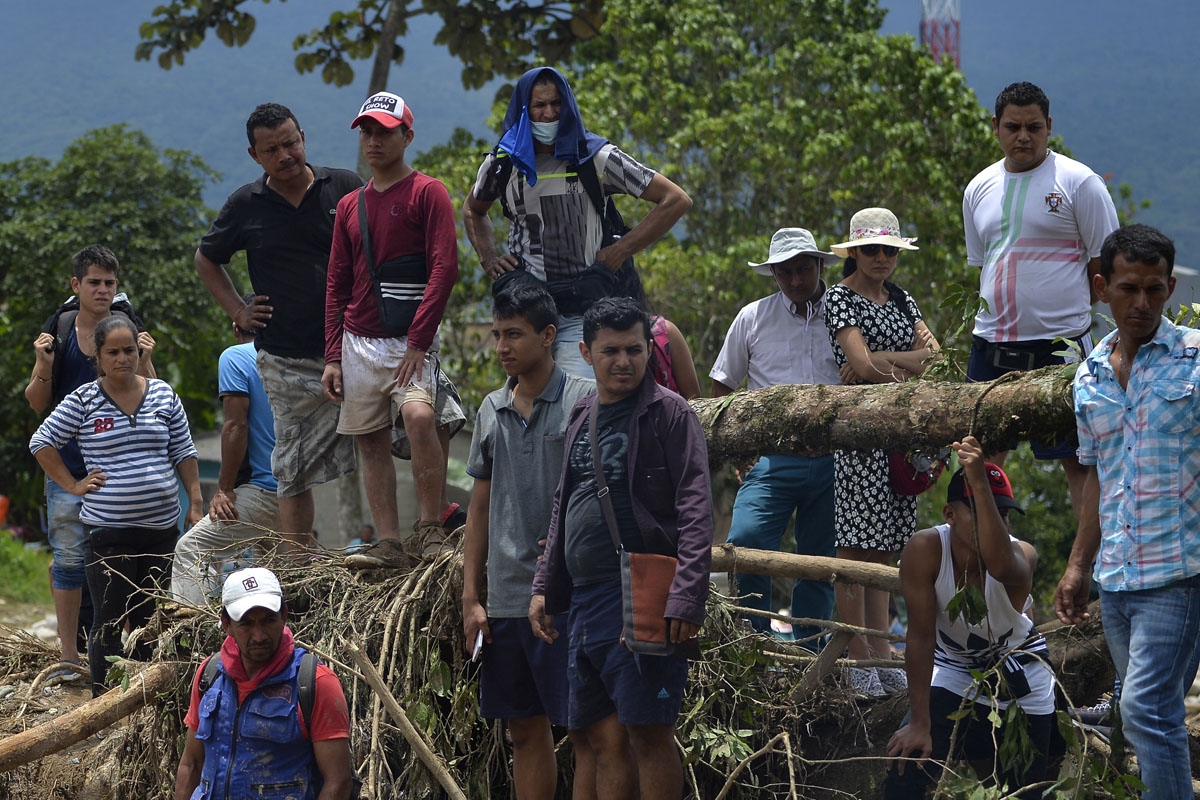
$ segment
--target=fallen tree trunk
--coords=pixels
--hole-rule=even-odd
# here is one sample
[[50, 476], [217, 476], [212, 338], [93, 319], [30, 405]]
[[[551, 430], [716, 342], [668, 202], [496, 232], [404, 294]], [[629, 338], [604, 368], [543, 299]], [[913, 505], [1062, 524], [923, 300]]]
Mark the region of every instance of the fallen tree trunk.
[[906, 451], [921, 446], [942, 447], [973, 432], [988, 453], [1006, 450], [1027, 439], [1051, 440], [1074, 431], [1071, 372], [1059, 365], [1025, 373], [1012, 373], [989, 383], [950, 383], [926, 381], [860, 386], [784, 385], [737, 393], [724, 398], [692, 400], [705, 432], [710, 459], [714, 464], [741, 461], [762, 453], [818, 455], [840, 450], [863, 450], [877, 448]]
[[891, 592], [900, 592], [900, 583], [898, 569], [892, 567], [829, 557], [811, 556], [736, 547], [727, 543], [713, 546], [712, 571], [750, 574], [857, 584]]
[[1104, 636], [1099, 600], [1089, 604], [1090, 618], [1078, 625], [1065, 625], [1055, 619], [1039, 627], [1046, 638], [1050, 652], [1050, 661], [1062, 690], [1074, 706], [1085, 706], [1094, 704], [1102, 693], [1112, 692], [1115, 670]]
[[[896, 593], [901, 589], [898, 570], [892, 567], [831, 558], [751, 549], [722, 544], [713, 547], [712, 571], [753, 574], [784, 578], [799, 578], [856, 584]], [[1102, 693], [1111, 691], [1115, 672], [1104, 637], [1099, 602], [1090, 605], [1090, 618], [1078, 626], [1067, 626], [1055, 620], [1039, 627], [1046, 637], [1051, 655], [1050, 661], [1067, 696], [1076, 705], [1091, 705]], [[823, 671], [810, 676], [819, 680]]]
[[171, 663], [159, 663], [147, 669], [133, 678], [128, 689], [122, 692], [114, 689], [99, 697], [60, 717], [4, 739], [0, 741], [0, 773], [37, 760], [77, 743], [122, 719], [153, 700], [159, 693], [171, 691], [179, 679], [178, 665]]

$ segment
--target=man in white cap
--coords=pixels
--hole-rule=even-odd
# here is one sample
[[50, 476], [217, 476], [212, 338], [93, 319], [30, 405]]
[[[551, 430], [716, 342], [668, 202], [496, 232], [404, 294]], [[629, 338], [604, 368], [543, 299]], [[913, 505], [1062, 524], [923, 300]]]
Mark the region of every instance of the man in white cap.
[[[773, 277], [779, 291], [742, 307], [729, 329], [722, 348], [710, 373], [713, 397], [728, 395], [746, 381], [748, 390], [785, 384], [842, 384], [826, 330], [824, 318], [825, 283], [822, 279], [823, 267], [838, 260], [834, 254], [818, 250], [811, 232], [802, 228], [782, 228], [773, 234], [767, 261], [749, 264], [757, 274]], [[735, 501], [728, 542], [737, 546], [778, 551], [789, 520], [796, 514], [795, 542], [797, 554], [834, 556], [834, 520], [833, 455], [814, 457], [764, 453], [744, 476]], [[796, 580], [792, 591], [791, 614], [795, 617], [829, 619], [834, 604], [833, 585], [820, 581]], [[745, 605], [767, 611], [772, 609], [770, 577], [738, 574], [738, 589]], [[815, 650], [820, 629], [814, 626], [797, 626], [793, 632]], [[756, 617], [750, 619], [757, 630], [766, 630], [767, 619]]]
[[[1021, 82], [1009, 85], [996, 98], [992, 127], [1005, 157], [977, 174], [964, 191], [963, 213], [969, 265], [981, 268], [980, 293], [987, 306], [976, 315], [967, 380], [988, 381], [1015, 370], [1025, 371], [1065, 361], [1054, 354], [1068, 348], [1060, 339], [1078, 343], [1081, 358], [1091, 353], [1091, 306], [1097, 301], [1091, 282], [1099, 270], [1101, 247], [1106, 237], [1119, 226], [1114, 204], [1103, 179], [1085, 165], [1047, 149], [1052, 123], [1047, 95], [1033, 83]], [[1087, 472], [1076, 456], [1077, 441], [1074, 436], [1060, 442], [1030, 442], [1036, 459], [1060, 461], [1066, 473], [1072, 506], [1078, 510]], [[1005, 452], [991, 455], [1002, 466]]]
[[[439, 378], [437, 330], [458, 274], [457, 239], [453, 204], [443, 183], [411, 168], [404, 157], [414, 138], [412, 111], [400, 96], [382, 91], [368, 98], [350, 125], [359, 130], [362, 153], [373, 174], [367, 186], [344, 197], [338, 205], [326, 283], [324, 391], [331, 400], [342, 405], [337, 432], [354, 436], [362, 456], [363, 479], [378, 539], [369, 549], [347, 557], [347, 567], [404, 567], [427, 547], [436, 547], [446, 538], [442, 520], [448, 505], [445, 482], [450, 432], [437, 426], [435, 407]], [[391, 450], [393, 426], [403, 428], [409, 441], [419, 513], [408, 548], [402, 546], [396, 498], [396, 479]]]
[[[231, 573], [223, 586], [221, 624], [227, 636], [220, 652], [204, 662], [193, 680], [189, 708], [184, 722], [189, 731], [177, 773], [174, 800], [218, 796], [233, 798], [285, 795], [300, 800], [347, 800], [351, 787], [348, 708], [337, 675], [294, 643], [279, 580], [269, 569], [254, 567]], [[210, 659], [216, 659], [216, 671], [207, 669]]]

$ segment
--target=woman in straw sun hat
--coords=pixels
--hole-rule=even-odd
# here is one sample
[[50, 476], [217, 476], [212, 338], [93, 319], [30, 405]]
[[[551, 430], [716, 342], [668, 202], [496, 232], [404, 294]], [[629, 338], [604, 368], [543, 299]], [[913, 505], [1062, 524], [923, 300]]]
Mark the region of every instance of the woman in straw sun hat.
[[[913, 238], [901, 237], [898, 218], [885, 208], [866, 208], [852, 216], [848, 240], [830, 247], [836, 255], [845, 258], [842, 281], [829, 290], [826, 306], [826, 326], [844, 384], [901, 382], [924, 372], [925, 363], [940, 347], [923, 320], [914, 299], [890, 279], [896, 268], [900, 250], [918, 251]], [[915, 531], [916, 497], [897, 495], [890, 483], [887, 452], [878, 450], [835, 452], [835, 527], [839, 558], [888, 565]], [[876, 630], [889, 629], [889, 592], [838, 584], [836, 595], [839, 617], [843, 622]], [[904, 687], [904, 670], [853, 670], [850, 676], [855, 688], [872, 695]], [[887, 658], [890, 650], [887, 639], [857, 636], [850, 642], [849, 654], [852, 659]]]

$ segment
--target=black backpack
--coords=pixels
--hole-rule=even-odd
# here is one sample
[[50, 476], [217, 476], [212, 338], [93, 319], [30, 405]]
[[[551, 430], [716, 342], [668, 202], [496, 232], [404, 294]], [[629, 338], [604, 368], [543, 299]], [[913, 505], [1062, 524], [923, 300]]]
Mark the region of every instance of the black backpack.
[[[305, 719], [311, 722], [315, 696], [315, 676], [317, 661], [316, 657], [310, 652], [306, 651], [302, 656], [297, 677], [298, 683], [299, 705]], [[202, 662], [201, 675], [198, 687], [201, 695], [207, 692], [215, 682], [219, 672], [219, 661], [211, 655]]]
[[[588, 159], [576, 165], [576, 171], [579, 179], [598, 213], [603, 220], [604, 244], [627, 233], [629, 228], [624, 221], [611, 196], [605, 196], [601, 188], [593, 159]], [[494, 158], [492, 172], [500, 189], [499, 198], [504, 215], [510, 219], [514, 218], [504, 190], [510, 178], [513, 164], [511, 157], [499, 150], [492, 153]]]
[[[79, 312], [80, 303], [78, 295], [74, 295], [55, 310], [42, 329], [42, 333], [51, 333], [54, 337], [52, 351], [57, 355], [65, 351], [67, 341]], [[131, 320], [138, 331], [143, 332], [147, 330], [146, 325], [133, 308], [125, 294], [120, 292], [115, 298], [110, 308], [111, 312], [122, 314]], [[51, 396], [57, 396], [57, 388], [61, 385], [62, 371], [65, 367], [63, 359], [56, 357], [52, 367], [51, 384]]]
[[[607, 246], [630, 230], [616, 206], [612, 196], [604, 195], [595, 167], [594, 159], [588, 159], [576, 165], [576, 171], [578, 178], [602, 221], [602, 234], [601, 247]], [[505, 153], [497, 150], [492, 152], [493, 158], [492, 172], [500, 189], [499, 198], [504, 215], [511, 220], [514, 216], [507, 202], [505, 189], [510, 178], [513, 166], [512, 158]], [[629, 281], [631, 273], [635, 272], [634, 260], [630, 257], [621, 266], [617, 274], [624, 283]]]
[[[315, 700], [315, 687], [317, 659], [311, 651], [305, 651], [301, 658], [297, 676], [299, 700], [299, 706], [307, 723], [310, 727]], [[219, 673], [218, 657], [207, 656], [201, 665], [201, 674], [198, 686], [201, 697], [215, 682]], [[350, 800], [358, 800], [361, 796], [362, 783], [351, 764], [351, 785]]]

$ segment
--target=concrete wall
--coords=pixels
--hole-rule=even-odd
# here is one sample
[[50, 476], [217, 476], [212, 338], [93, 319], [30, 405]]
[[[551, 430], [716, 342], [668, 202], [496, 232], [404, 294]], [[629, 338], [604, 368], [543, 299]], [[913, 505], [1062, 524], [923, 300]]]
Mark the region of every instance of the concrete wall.
[[[336, 482], [316, 487], [314, 493], [316, 515], [314, 523], [321, 544], [328, 548], [341, 548], [357, 535], [363, 524], [372, 522], [365, 492], [357, 471]], [[449, 498], [466, 509], [470, 494], [470, 482], [465, 475], [464, 466], [468, 455], [471, 438], [470, 427], [465, 427], [451, 440]], [[202, 485], [206, 504], [215, 491], [220, 455], [220, 432], [216, 431], [197, 437], [195, 443], [199, 454]], [[408, 530], [418, 514], [410, 462], [394, 459], [397, 476], [397, 498], [401, 531]]]

